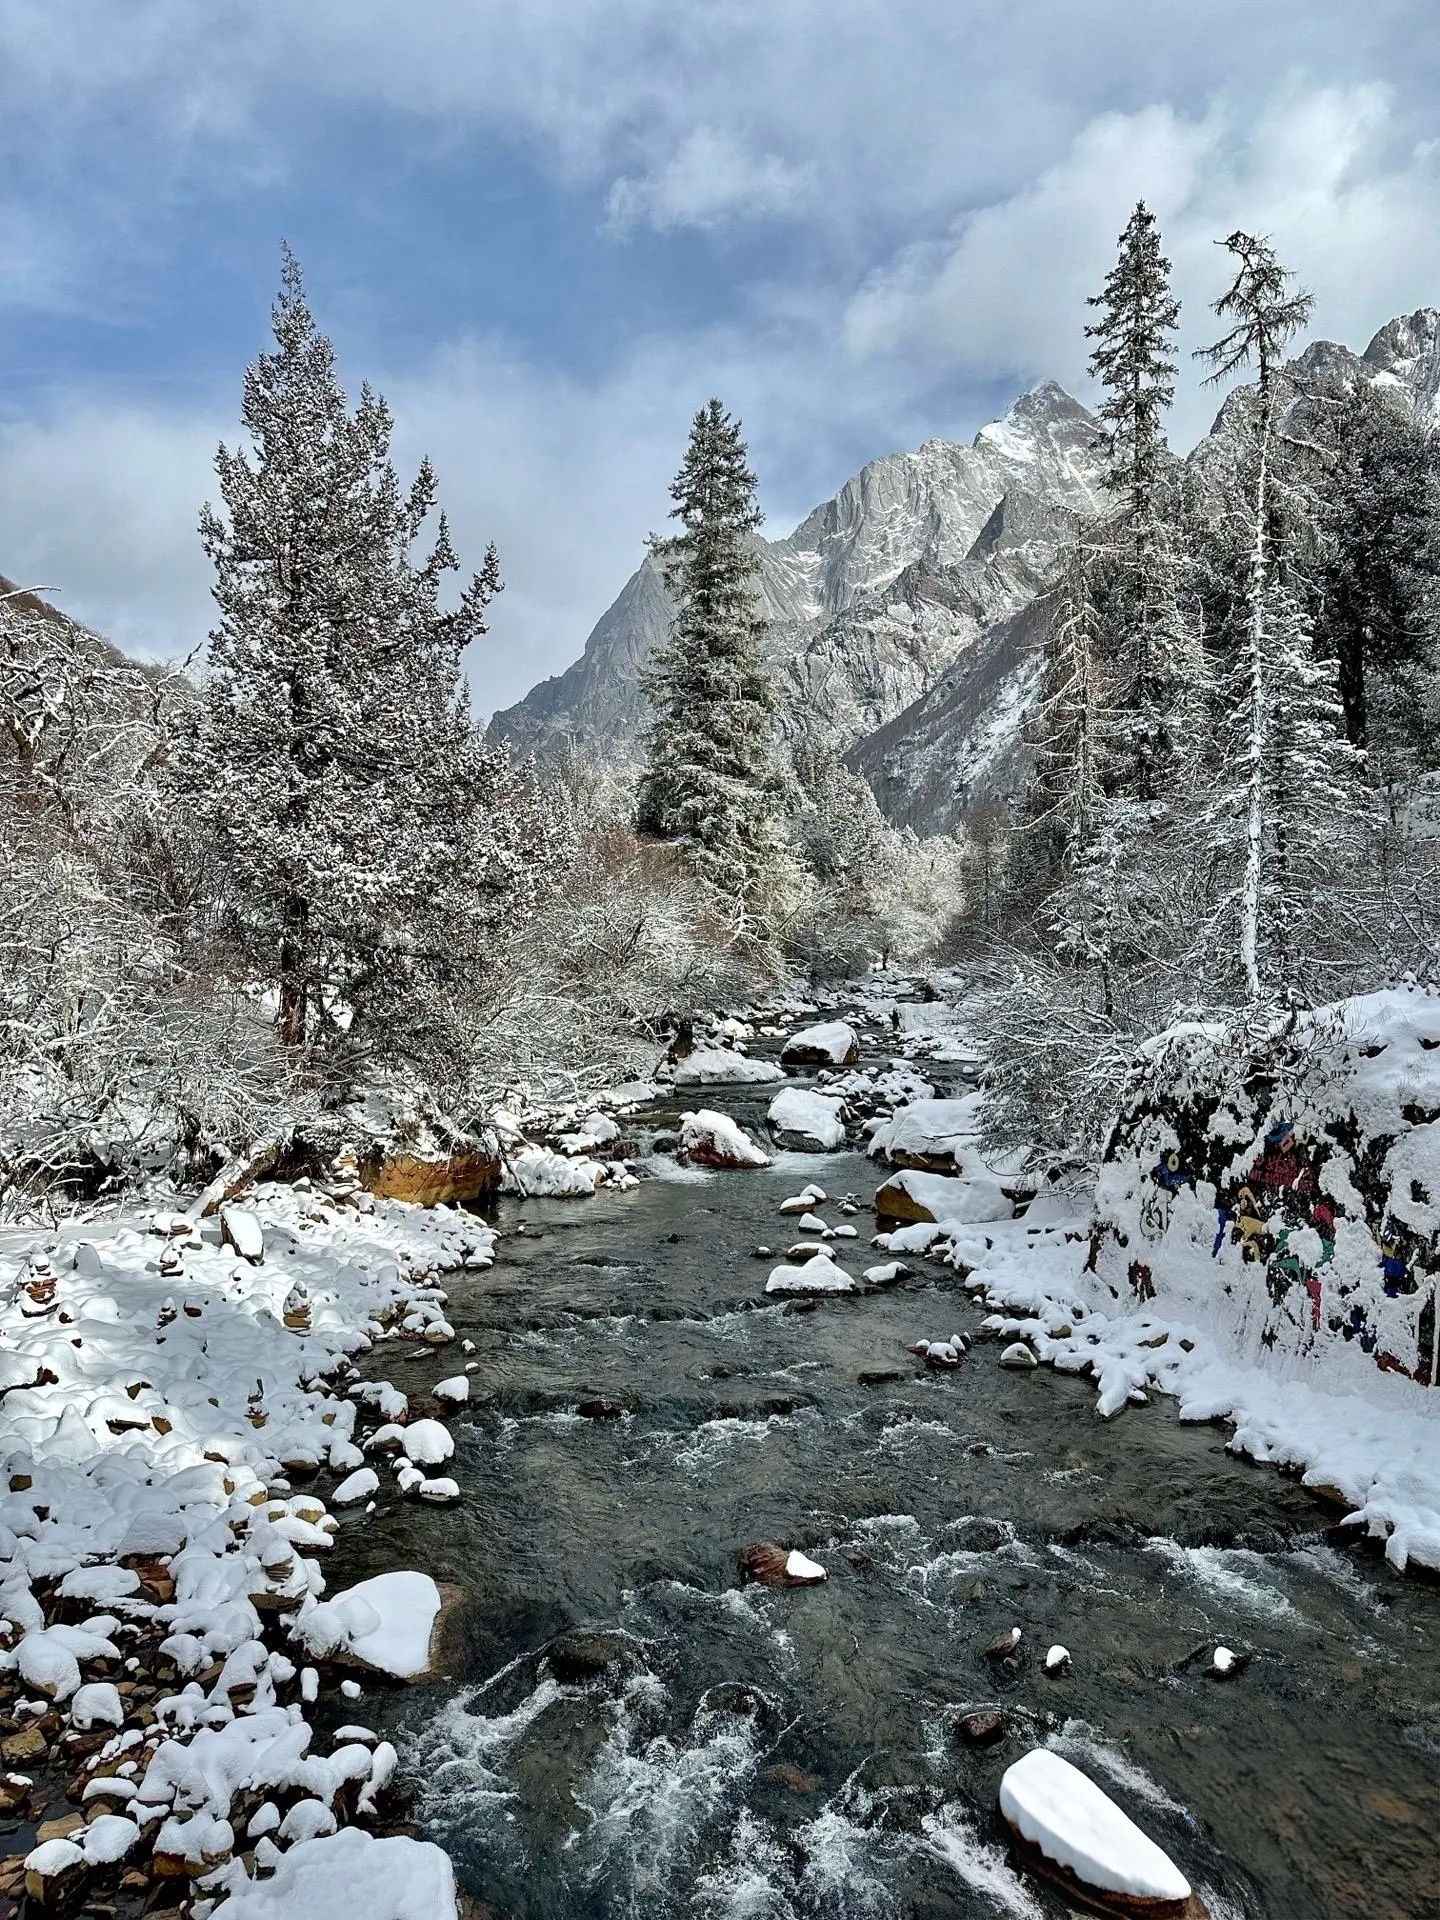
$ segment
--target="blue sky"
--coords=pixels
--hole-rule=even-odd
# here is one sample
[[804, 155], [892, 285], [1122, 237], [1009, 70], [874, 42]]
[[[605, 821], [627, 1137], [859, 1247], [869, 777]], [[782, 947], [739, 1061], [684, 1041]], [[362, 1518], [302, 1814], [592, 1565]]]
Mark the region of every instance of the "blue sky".
[[[470, 667], [477, 706], [491, 710], [571, 660], [661, 519], [690, 414], [713, 390], [744, 416], [773, 533], [784, 531], [866, 459], [935, 435], [967, 437], [1029, 383], [1051, 376], [1084, 394], [1083, 297], [1097, 285], [1130, 204], [1143, 193], [1159, 212], [1195, 344], [1219, 278], [1212, 240], [1238, 224], [1266, 229], [1317, 296], [1316, 330], [1359, 346], [1392, 313], [1440, 301], [1440, 27], [1432, 0], [1274, 0], [1262, 9], [1232, 0], [1019, 0], [1003, 10], [962, 0], [587, 0], [8, 0], [0, 13], [0, 572], [53, 588], [64, 604], [140, 652], [188, 653], [208, 626], [207, 578], [193, 527], [217, 438], [234, 435], [241, 369], [263, 343], [283, 235], [305, 263], [313, 303], [352, 384], [369, 376], [392, 400], [404, 459], [433, 454], [463, 553], [498, 543], [508, 587]], [[1215, 401], [1188, 378], [1174, 421], [1181, 442], [1201, 431]]]

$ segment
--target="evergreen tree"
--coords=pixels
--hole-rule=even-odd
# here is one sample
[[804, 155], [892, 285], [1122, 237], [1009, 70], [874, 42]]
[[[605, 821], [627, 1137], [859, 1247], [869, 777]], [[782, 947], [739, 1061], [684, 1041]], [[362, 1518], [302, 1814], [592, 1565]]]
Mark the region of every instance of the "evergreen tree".
[[1364, 382], [1345, 395], [1333, 409], [1327, 435], [1333, 458], [1318, 499], [1322, 555], [1319, 577], [1320, 610], [1317, 639], [1336, 664], [1347, 737], [1355, 746], [1374, 749], [1388, 779], [1440, 763], [1440, 717], [1431, 700], [1440, 664], [1440, 442], [1380, 388]]
[[1118, 258], [1100, 294], [1088, 300], [1100, 315], [1085, 331], [1095, 342], [1089, 369], [1107, 391], [1099, 413], [1105, 424], [1106, 485], [1118, 503], [1118, 521], [1114, 528], [1118, 573], [1112, 589], [1107, 650], [1114, 663], [1115, 684], [1109, 743], [1109, 786], [1143, 803], [1157, 799], [1175, 782], [1192, 730], [1197, 654], [1180, 611], [1176, 555], [1162, 509], [1162, 487], [1169, 458], [1162, 421], [1173, 399], [1176, 364], [1169, 354], [1179, 315], [1154, 215], [1140, 201], [1120, 237]]
[[1210, 811], [1214, 849], [1233, 882], [1221, 897], [1221, 916], [1234, 916], [1247, 1001], [1253, 1005], [1269, 995], [1295, 996], [1314, 983], [1307, 975], [1328, 934], [1332, 904], [1374, 818], [1363, 755], [1347, 741], [1333, 663], [1319, 659], [1292, 544], [1309, 527], [1276, 457], [1283, 444], [1277, 423], [1285, 384], [1280, 354], [1311, 311], [1311, 296], [1295, 290], [1268, 241], [1236, 232], [1223, 243], [1239, 262], [1231, 285], [1215, 304], [1217, 315], [1232, 322], [1229, 333], [1203, 354], [1219, 378], [1253, 362], [1259, 377], [1244, 419], [1249, 426], [1244, 511], [1247, 533], [1245, 635], [1234, 659], [1220, 788]]
[[650, 667], [644, 686], [654, 709], [636, 814], [640, 831], [681, 844], [698, 874], [725, 900], [738, 929], [748, 929], [778, 863], [777, 776], [773, 740], [774, 690], [759, 646], [764, 629], [753, 586], [755, 534], [762, 522], [739, 425], [714, 398], [695, 415], [683, 464], [670, 490], [681, 533], [652, 543], [677, 609], [671, 636]]
[[336, 377], [333, 347], [312, 320], [298, 264], [287, 249], [273, 323], [276, 346], [246, 371], [242, 417], [250, 446], [219, 449], [216, 464], [224, 513], [207, 504], [200, 521], [219, 611], [199, 713], [173, 754], [172, 783], [212, 839], [220, 878], [222, 931], [258, 981], [275, 994], [277, 1034], [292, 1048], [320, 1041], [331, 1057], [413, 1050], [448, 1019], [460, 970], [483, 929], [509, 910], [549, 832], [541, 797], [486, 748], [470, 717], [460, 663], [464, 646], [485, 631], [484, 610], [501, 585], [494, 550], [448, 612], [438, 604], [443, 577], [458, 566], [443, 514], [427, 558], [412, 557], [437, 495], [428, 461], [406, 491], [390, 459], [391, 413], [367, 385], [352, 412]]
[[1227, 334], [1197, 356], [1211, 364], [1211, 380], [1221, 380], [1253, 362], [1258, 374], [1251, 419], [1253, 437], [1247, 573], [1248, 626], [1242, 664], [1243, 859], [1238, 894], [1240, 951], [1248, 998], [1255, 1003], [1262, 998], [1260, 931], [1267, 848], [1279, 823], [1270, 812], [1273, 795], [1267, 779], [1272, 758], [1274, 642], [1271, 623], [1276, 557], [1271, 551], [1275, 514], [1272, 473], [1276, 427], [1277, 377], [1282, 349], [1307, 320], [1314, 301], [1310, 293], [1291, 291], [1291, 276], [1281, 265], [1269, 240], [1236, 231], [1222, 243], [1238, 262], [1231, 284], [1212, 306], [1218, 317], [1233, 322]]

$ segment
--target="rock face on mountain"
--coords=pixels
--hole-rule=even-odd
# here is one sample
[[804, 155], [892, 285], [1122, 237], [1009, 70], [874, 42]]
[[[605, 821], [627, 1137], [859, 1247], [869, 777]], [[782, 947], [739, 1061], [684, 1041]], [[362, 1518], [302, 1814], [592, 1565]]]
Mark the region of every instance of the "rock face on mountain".
[[[781, 732], [813, 732], [867, 779], [886, 815], [925, 834], [951, 831], [977, 799], [1015, 794], [1023, 776], [1022, 728], [1039, 687], [1046, 612], [1039, 593], [1056, 550], [1080, 521], [1102, 505], [1095, 418], [1052, 382], [1028, 393], [968, 446], [939, 441], [873, 461], [783, 540], [759, 543], [758, 581], [782, 695]], [[541, 754], [570, 744], [606, 758], [634, 752], [646, 717], [639, 672], [670, 626], [671, 607], [656, 563], [647, 559], [591, 633], [582, 659], [493, 720], [490, 737]], [[1390, 388], [1423, 422], [1440, 427], [1440, 310], [1426, 308], [1388, 322], [1360, 356], [1336, 342], [1313, 341], [1297, 359], [1296, 425], [1316, 394], [1368, 381]], [[1209, 434], [1189, 456], [1203, 483], [1206, 466], [1232, 462], [1248, 396], [1241, 390], [1228, 396]]]
[[[1051, 382], [1017, 400], [1003, 419], [981, 429], [969, 446], [940, 441], [873, 461], [783, 540], [759, 542], [757, 584], [770, 626], [767, 643], [781, 681], [783, 730], [814, 729], [841, 750], [883, 726], [919, 697], [993, 624], [1032, 597], [1060, 541], [1099, 501], [1093, 416]], [[646, 717], [638, 676], [650, 652], [668, 633], [672, 608], [656, 562], [648, 558], [596, 626], [579, 662], [493, 718], [490, 738], [540, 753], [568, 744], [608, 755], [634, 749]]]

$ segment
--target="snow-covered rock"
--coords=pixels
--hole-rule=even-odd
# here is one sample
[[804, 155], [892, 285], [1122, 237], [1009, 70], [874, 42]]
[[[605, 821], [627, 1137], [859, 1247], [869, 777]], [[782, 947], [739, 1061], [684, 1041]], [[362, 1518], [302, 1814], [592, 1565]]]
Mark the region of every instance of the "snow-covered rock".
[[686, 1157], [694, 1164], [723, 1169], [765, 1167], [771, 1164], [770, 1156], [757, 1146], [732, 1118], [718, 1111], [701, 1109], [683, 1114], [681, 1124], [681, 1147]]
[[264, 1258], [264, 1233], [260, 1222], [254, 1213], [246, 1208], [231, 1204], [221, 1207], [219, 1215], [223, 1237], [241, 1257], [254, 1264], [260, 1264]]
[[784, 1079], [782, 1068], [771, 1062], [754, 1059], [730, 1049], [698, 1048], [675, 1063], [673, 1077], [675, 1086], [763, 1085]]
[[923, 1224], [961, 1225], [1011, 1219], [1016, 1207], [997, 1180], [989, 1177], [961, 1178], [906, 1168], [892, 1176], [876, 1191], [875, 1210], [884, 1218]]
[[771, 1272], [766, 1285], [766, 1293], [796, 1295], [847, 1292], [855, 1290], [856, 1281], [836, 1264], [827, 1253], [821, 1252], [799, 1265], [781, 1264]]
[[375, 1576], [310, 1607], [298, 1616], [293, 1630], [297, 1640], [316, 1658], [348, 1656], [380, 1672], [402, 1679], [416, 1679], [430, 1668], [432, 1635], [443, 1604], [438, 1587], [428, 1575], [412, 1571], [396, 1571]]
[[781, 1050], [781, 1062], [787, 1066], [814, 1065], [840, 1067], [852, 1064], [859, 1058], [859, 1040], [855, 1030], [847, 1021], [823, 1022], [803, 1029], [787, 1038]]
[[1012, 1829], [1063, 1876], [1072, 1875], [1082, 1888], [1141, 1901], [1182, 1903], [1190, 1899], [1191, 1886], [1174, 1862], [1086, 1775], [1053, 1751], [1037, 1747], [1010, 1766], [1002, 1778], [999, 1797], [1001, 1813]]
[[873, 1131], [868, 1150], [872, 1156], [886, 1159], [895, 1165], [925, 1168], [938, 1172], [957, 1171], [971, 1174], [988, 1170], [979, 1149], [981, 1094], [972, 1093], [958, 1099], [920, 1099], [903, 1106]]
[[767, 1115], [768, 1124], [779, 1145], [793, 1150], [829, 1152], [842, 1147], [846, 1138], [840, 1100], [800, 1088], [784, 1088], [771, 1102]]
[[605, 1166], [589, 1158], [569, 1158], [539, 1146], [529, 1145], [518, 1150], [505, 1161], [501, 1182], [502, 1191], [528, 1198], [552, 1197], [567, 1198], [592, 1196], [605, 1177]]
[[299, 1841], [279, 1860], [271, 1878], [241, 1886], [221, 1908], [226, 1920], [459, 1920], [454, 1872], [445, 1851], [432, 1843], [401, 1836], [374, 1837], [352, 1826], [332, 1835]]

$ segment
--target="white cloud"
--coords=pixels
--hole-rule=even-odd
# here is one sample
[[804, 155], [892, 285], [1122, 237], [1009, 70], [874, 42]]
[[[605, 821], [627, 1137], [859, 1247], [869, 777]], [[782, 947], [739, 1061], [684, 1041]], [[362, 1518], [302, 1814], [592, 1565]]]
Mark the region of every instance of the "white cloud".
[[44, 419], [14, 422], [0, 431], [0, 566], [24, 585], [45, 588], [58, 604], [140, 655], [182, 656], [202, 640], [210, 621], [209, 574], [195, 528], [200, 502], [214, 491], [213, 457], [223, 423], [211, 414], [166, 414], [132, 403], [109, 405], [83, 399], [61, 401]]
[[738, 218], [793, 217], [814, 200], [815, 181], [813, 168], [791, 165], [774, 153], [754, 154], [733, 137], [712, 127], [696, 128], [661, 167], [640, 176], [622, 175], [613, 183], [606, 201], [611, 225], [621, 232], [642, 224], [661, 232], [683, 226], [711, 229]]
[[[1020, 382], [1054, 376], [1078, 392], [1086, 390], [1085, 298], [1099, 287], [1130, 209], [1142, 197], [1157, 212], [1185, 312], [1183, 347], [1189, 350], [1214, 332], [1207, 306], [1224, 281], [1213, 242], [1238, 226], [1272, 235], [1284, 262], [1317, 296], [1315, 330], [1358, 347], [1392, 314], [1440, 300], [1440, 228], [1433, 219], [1440, 165], [1436, 145], [1397, 139], [1392, 96], [1386, 87], [1312, 88], [1289, 82], [1248, 121], [1224, 101], [1193, 118], [1165, 106], [1099, 117], [1081, 132], [1064, 158], [1022, 191], [971, 213], [946, 239], [906, 247], [871, 276], [849, 305], [844, 328], [858, 379], [874, 357], [916, 351], [964, 371], [1006, 369]], [[1186, 442], [1203, 430], [1215, 407], [1187, 363], [1177, 420], [1178, 436]]]

